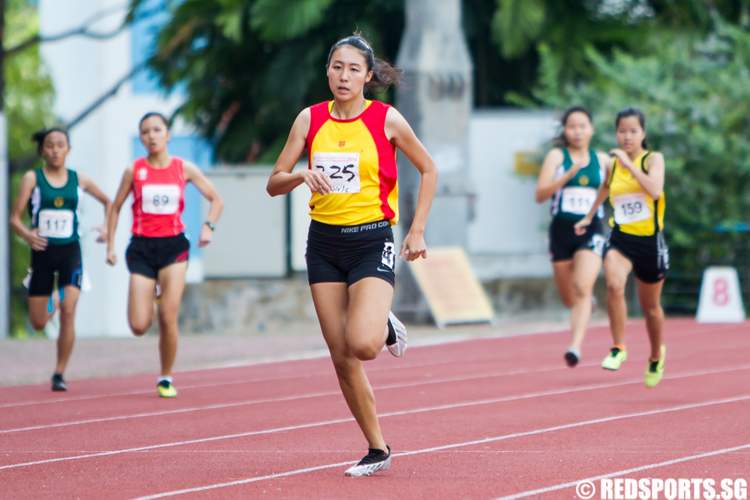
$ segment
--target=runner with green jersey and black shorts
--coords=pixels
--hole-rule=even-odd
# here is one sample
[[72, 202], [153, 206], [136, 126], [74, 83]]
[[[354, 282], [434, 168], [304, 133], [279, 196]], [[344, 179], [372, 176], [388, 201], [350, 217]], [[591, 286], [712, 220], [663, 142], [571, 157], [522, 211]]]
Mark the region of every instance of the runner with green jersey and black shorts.
[[[72, 351], [75, 335], [74, 320], [83, 274], [83, 270], [79, 237], [79, 220], [78, 215], [79, 193], [85, 190], [105, 206], [105, 220], [111, 205], [106, 195], [87, 177], [67, 168], [64, 163], [70, 150], [67, 132], [62, 129], [48, 129], [35, 134], [33, 138], [38, 144], [38, 152], [46, 162], [44, 166], [27, 172], [23, 177], [11, 218], [11, 225], [14, 231], [31, 246], [31, 272], [28, 290], [29, 315], [32, 326], [36, 329], [43, 328], [50, 316], [47, 306], [54, 289], [56, 275], [58, 290], [64, 290], [60, 307], [60, 330], [57, 343], [57, 363], [52, 379], [52, 389], [56, 391], [68, 390], [63, 375]], [[30, 220], [30, 228], [23, 223], [22, 215], [27, 207]], [[106, 235], [102, 226], [99, 241], [103, 242]]]
[[536, 202], [541, 203], [551, 198], [551, 209], [552, 219], [549, 230], [549, 247], [555, 279], [563, 304], [571, 310], [571, 343], [564, 357], [570, 367], [577, 365], [581, 355], [581, 348], [592, 307], [593, 287], [602, 263], [602, 251], [605, 240], [602, 231], [601, 214], [596, 217], [585, 234], [579, 236], [574, 233], [574, 225], [587, 214], [597, 196], [598, 188], [604, 181], [609, 160], [603, 153], [599, 153], [590, 147], [593, 128], [590, 114], [584, 107], [571, 107], [564, 113], [561, 120], [562, 132], [558, 140], [562, 147], [553, 148], [545, 158], [538, 180], [536, 192]]

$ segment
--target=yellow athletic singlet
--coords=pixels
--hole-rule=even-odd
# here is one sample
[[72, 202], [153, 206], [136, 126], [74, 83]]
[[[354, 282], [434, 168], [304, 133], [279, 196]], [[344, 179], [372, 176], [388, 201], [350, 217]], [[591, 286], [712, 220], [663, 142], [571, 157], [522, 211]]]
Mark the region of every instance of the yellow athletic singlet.
[[[664, 214], [666, 203], [666, 196], [664, 191], [659, 199], [655, 200], [643, 189], [631, 172], [615, 159], [609, 184], [609, 199], [614, 211], [614, 215], [610, 220], [610, 225], [627, 234], [638, 236], [651, 236], [664, 229]], [[644, 172], [648, 172], [645, 163], [651, 151], [644, 151], [633, 163]]]
[[332, 101], [319, 103], [310, 107], [311, 119], [309, 131], [306, 139], [310, 169], [318, 169], [329, 178], [333, 191], [325, 195], [313, 193], [309, 203], [311, 219], [322, 223], [334, 225], [355, 225], [384, 220], [394, 224], [398, 221], [398, 195], [396, 150], [385, 135], [385, 119], [389, 106], [379, 101], [367, 99], [365, 110], [357, 117], [347, 120], [338, 119], [331, 116]]

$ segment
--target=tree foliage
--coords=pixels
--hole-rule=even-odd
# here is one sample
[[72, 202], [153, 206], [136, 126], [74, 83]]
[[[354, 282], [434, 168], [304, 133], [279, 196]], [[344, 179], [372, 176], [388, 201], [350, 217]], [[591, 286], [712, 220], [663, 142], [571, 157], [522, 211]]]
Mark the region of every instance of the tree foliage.
[[640, 107], [646, 115], [648, 140], [653, 148], [663, 152], [667, 166], [666, 186], [667, 200], [666, 222], [668, 238], [673, 251], [673, 267], [683, 274], [697, 274], [708, 264], [719, 262], [735, 262], [749, 258], [747, 236], [739, 233], [716, 233], [721, 228], [733, 228], [738, 221], [745, 221], [750, 210], [750, 146], [747, 135], [750, 124], [750, 32], [717, 18], [714, 29], [706, 36], [674, 35], [651, 44], [646, 55], [634, 56], [618, 50], [610, 58], [590, 47], [584, 53], [591, 70], [590, 79], [583, 83], [560, 85], [559, 74], [564, 63], [543, 45], [539, 84], [533, 93], [536, 100], [559, 110], [578, 102], [593, 110], [597, 131], [596, 140], [601, 147], [614, 146], [614, 117], [620, 109], [630, 106]]
[[[707, 34], [712, 28], [712, 17], [719, 15], [731, 22], [740, 22], [748, 17], [749, 0], [716, 0], [709, 2], [702, 0], [495, 0], [496, 6], [492, 19], [491, 31], [492, 39], [503, 58], [509, 60], [537, 58], [542, 50], [552, 52], [558, 60], [564, 62], [557, 74], [564, 81], [579, 81], [588, 79], [589, 62], [584, 49], [591, 46], [606, 56], [617, 48], [633, 54], [645, 54], [653, 40], [665, 40], [679, 33]], [[525, 94], [524, 89], [532, 85], [513, 88], [516, 93]]]
[[[52, 83], [42, 63], [38, 46], [20, 51], [5, 59], [5, 110], [8, 127], [8, 145], [9, 161], [11, 165], [18, 160], [36, 154], [35, 145], [31, 140], [32, 132], [51, 124], [54, 117], [51, 112], [54, 95]], [[25, 295], [20, 285], [28, 266], [29, 254], [28, 245], [14, 237], [11, 241], [11, 334], [16, 335], [24, 331], [25, 317]], [[14, 46], [38, 32], [38, 17], [35, 9], [24, 0], [7, 0], [6, 7], [5, 45]], [[11, 193], [17, 193], [18, 184], [20, 173], [13, 177], [9, 187]]]
[[[325, 74], [325, 63], [329, 46], [339, 38], [358, 30], [368, 37], [381, 57], [392, 60], [395, 56], [403, 27], [403, 6], [401, 0], [384, 0], [377, 2], [362, 2], [358, 0], [300, 0], [292, 2], [278, 2], [271, 0], [224, 0], [213, 2], [186, 0], [167, 2], [171, 17], [160, 33], [157, 49], [150, 62], [162, 86], [169, 90], [183, 87], [188, 97], [178, 112], [215, 143], [217, 156], [226, 161], [255, 161], [270, 160], [280, 150], [293, 117], [305, 106], [329, 96]], [[143, 0], [133, 0], [131, 8], [133, 18], [147, 2]]]
[[[328, 47], [338, 38], [359, 30], [372, 41], [378, 54], [388, 60], [395, 60], [404, 29], [404, 0], [300, 0], [288, 1], [266, 0], [130, 0], [130, 20], [135, 20], [143, 12], [163, 3], [169, 11], [168, 22], [161, 29], [157, 48], [149, 62], [165, 90], [184, 89], [186, 98], [178, 113], [214, 143], [217, 157], [228, 162], [271, 161], [284, 143], [290, 121], [303, 106], [329, 96], [323, 70]], [[643, 41], [673, 36], [674, 31], [704, 33], [711, 28], [711, 16], [720, 13], [733, 22], [747, 16], [747, 0], [508, 0], [462, 0], [464, 29], [474, 63], [474, 100], [477, 107], [507, 105], [509, 92], [528, 99], [537, 79], [541, 51], [547, 50], [561, 63], [559, 77], [562, 82], [586, 81], [590, 68], [585, 48], [591, 47], [608, 56], [617, 48], [633, 54], [645, 54], [649, 44]]]

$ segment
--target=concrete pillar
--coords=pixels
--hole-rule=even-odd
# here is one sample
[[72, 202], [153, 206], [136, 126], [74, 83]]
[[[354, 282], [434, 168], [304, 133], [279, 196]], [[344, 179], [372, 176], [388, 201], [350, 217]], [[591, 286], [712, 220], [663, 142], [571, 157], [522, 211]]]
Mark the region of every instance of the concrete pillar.
[[[405, 32], [396, 63], [404, 72], [404, 79], [397, 91], [397, 107], [409, 122], [436, 162], [440, 175], [439, 185], [426, 231], [427, 246], [467, 245], [467, 229], [471, 214], [470, 198], [472, 193], [469, 172], [467, 132], [472, 105], [472, 64], [461, 26], [461, 0], [407, 0]], [[399, 159], [399, 174], [401, 226], [404, 235], [413, 219], [419, 184], [419, 174], [402, 154]], [[395, 308], [404, 312], [423, 312], [419, 293], [409, 273], [401, 272], [399, 278]]]

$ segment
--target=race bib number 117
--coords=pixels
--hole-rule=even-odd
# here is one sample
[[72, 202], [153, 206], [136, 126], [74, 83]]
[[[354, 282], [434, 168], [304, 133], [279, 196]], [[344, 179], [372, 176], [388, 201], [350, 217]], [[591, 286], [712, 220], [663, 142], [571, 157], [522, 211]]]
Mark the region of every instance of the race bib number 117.
[[70, 210], [44, 209], [39, 212], [38, 227], [40, 236], [48, 238], [68, 238], [73, 235], [74, 213]]

